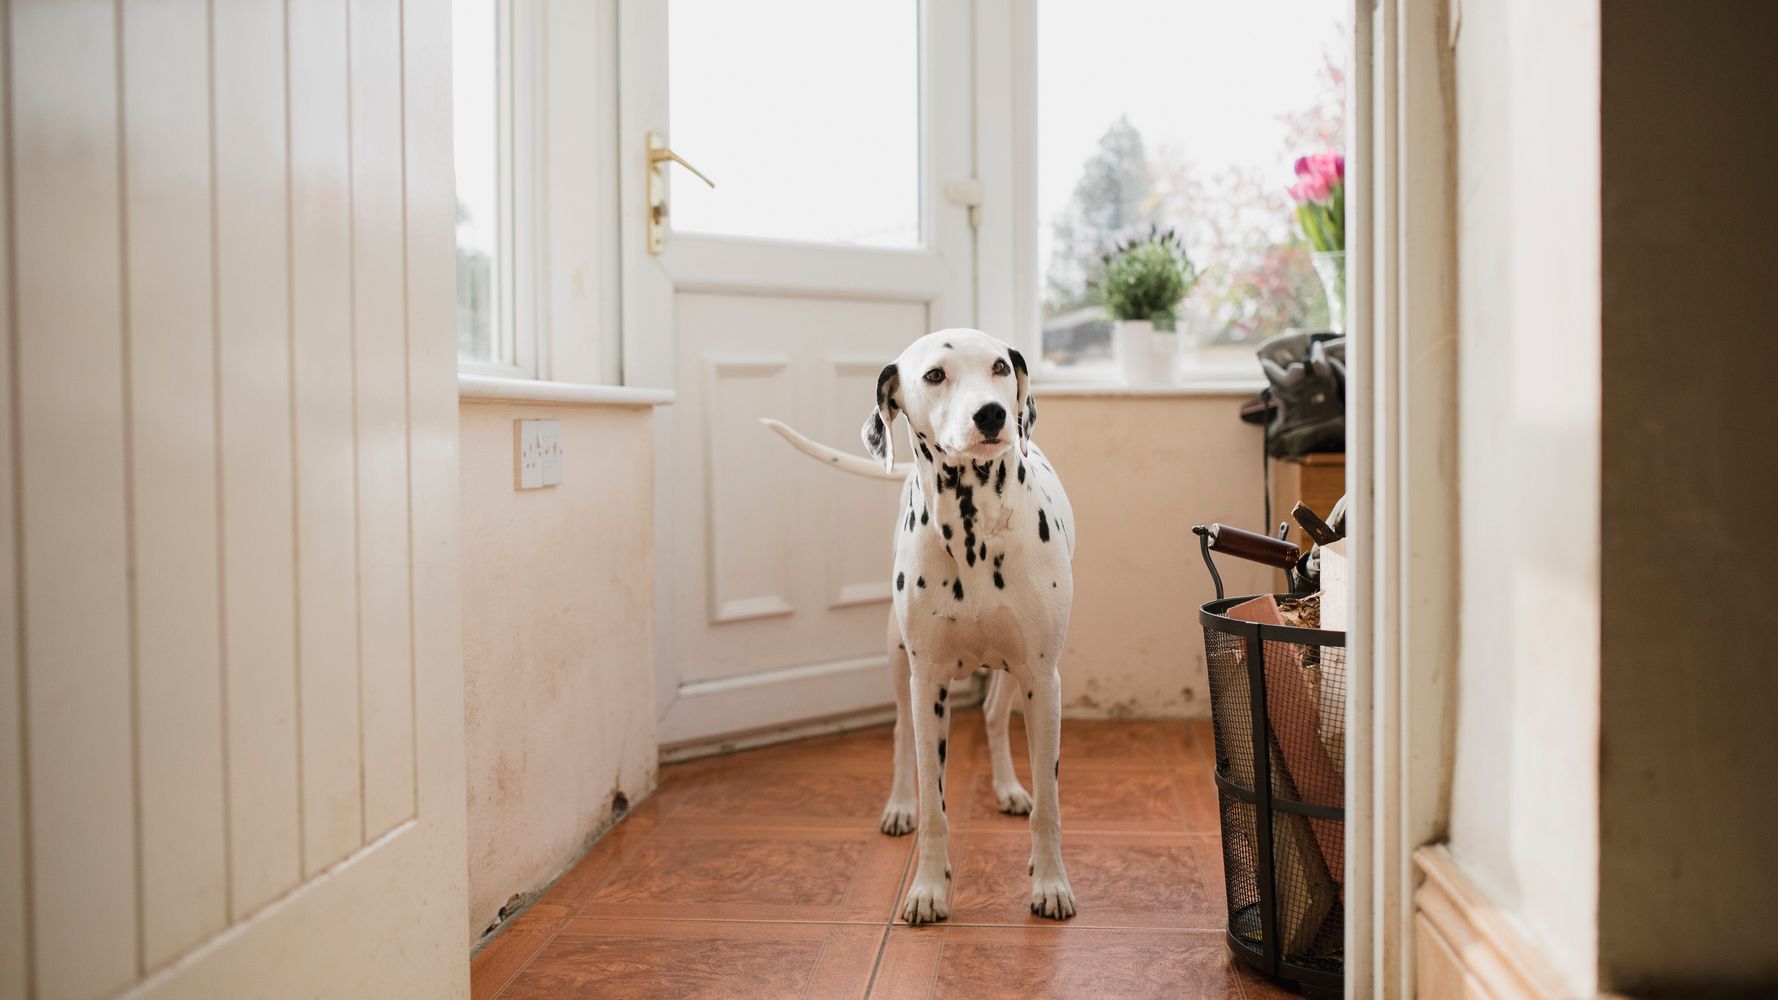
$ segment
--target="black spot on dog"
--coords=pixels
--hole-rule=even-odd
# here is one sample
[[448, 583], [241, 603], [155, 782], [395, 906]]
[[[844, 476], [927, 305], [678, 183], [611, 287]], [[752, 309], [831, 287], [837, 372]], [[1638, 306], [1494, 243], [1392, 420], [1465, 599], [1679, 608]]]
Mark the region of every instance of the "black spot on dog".
[[963, 662], [960, 658], [957, 662], [957, 667], [960, 671], [963, 666]]
[[947, 349], [954, 349], [952, 343], [946, 342], [942, 345]]
[[1028, 867], [1028, 876], [1034, 876], [1034, 864], [1030, 864]]
[[948, 524], [941, 524], [941, 530], [943, 538], [947, 540], [951, 539], [953, 535], [953, 528]]
[[924, 441], [922, 440], [920, 444], [919, 449], [922, 455], [927, 462], [934, 461], [933, 455]]
[[976, 553], [974, 547], [968, 547], [969, 543], [966, 541], [966, 550], [967, 564], [972, 567], [976, 561]]
[[1025, 482], [1026, 476], [1025, 468], [1021, 460], [1017, 466], [1017, 476], [1018, 482], [1023, 483]]
[[908, 516], [906, 524], [906, 530], [911, 533], [914, 529], [914, 511], [910, 508], [908, 512]]
[[1059, 779], [1059, 755], [1055, 762], [1054, 773], [1055, 777]]
[[1002, 460], [998, 465], [995, 477], [994, 487], [997, 495], [1002, 493], [1006, 477], [1005, 464]]
[[945, 812], [948, 813], [948, 810], [945, 801], [941, 795], [941, 812]]
[[946, 760], [947, 742], [945, 739], [940, 739], [938, 745], [938, 755], [939, 761], [942, 765]]
[[922, 508], [920, 516], [920, 523], [923, 525], [929, 524], [929, 509]]
[[1048, 522], [1045, 512], [1040, 507], [1038, 522], [1038, 534], [1041, 542], [1047, 543], [1050, 539], [1050, 534]]
[[1054, 581], [1052, 581], [1052, 589], [1057, 588], [1058, 584]]
[[1028, 700], [1032, 699], [1034, 696], [1032, 692], [1028, 692], [1027, 695]]
[[943, 686], [938, 688], [937, 696], [939, 701], [942, 702], [946, 701], [948, 697], [948, 688]]
[[954, 559], [954, 554], [952, 553], [951, 546], [947, 544], [945, 548], [947, 556], [952, 556]]
[[954, 599], [960, 601], [963, 599], [963, 590], [960, 578], [952, 583], [952, 588]]
[[916, 584], [918, 588], [924, 589], [925, 585], [923, 576], [919, 576], [921, 577], [917, 577]]
[[905, 579], [904, 573], [898, 572], [896, 578], [896, 589], [898, 592], [903, 590]]
[[987, 558], [987, 547], [985, 542], [983, 542], [980, 547], [979, 552], [979, 558], [985, 562]]
[[944, 714], [944, 705], [941, 703], [935, 702], [934, 706], [935, 714], [938, 718], [943, 718]]
[[[952, 881], [952, 872], [948, 867], [945, 873], [946, 881]], [[941, 807], [942, 809], [942, 802]]]
[[986, 485], [992, 473], [992, 463], [988, 463], [978, 464], [972, 463], [972, 467], [979, 485]]
[[1004, 552], [995, 556], [993, 562], [994, 566], [998, 569], [1002, 564], [1005, 554]]
[[993, 580], [997, 589], [1004, 589], [1005, 585], [1002, 573], [997, 569], [993, 574]]
[[907, 647], [904, 643], [898, 643], [898, 649], [906, 651]]

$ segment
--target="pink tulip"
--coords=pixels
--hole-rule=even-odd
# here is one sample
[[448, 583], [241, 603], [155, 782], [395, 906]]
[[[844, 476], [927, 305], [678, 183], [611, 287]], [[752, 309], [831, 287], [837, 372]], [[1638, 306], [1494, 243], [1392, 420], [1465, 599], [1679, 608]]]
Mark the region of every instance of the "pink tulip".
[[1327, 202], [1330, 191], [1330, 184], [1328, 179], [1325, 175], [1317, 174], [1312, 176], [1302, 184], [1306, 200], [1317, 203]]
[[1300, 178], [1306, 178], [1310, 176], [1311, 170], [1310, 159], [1307, 157], [1300, 157], [1296, 159], [1294, 166], [1295, 174]]

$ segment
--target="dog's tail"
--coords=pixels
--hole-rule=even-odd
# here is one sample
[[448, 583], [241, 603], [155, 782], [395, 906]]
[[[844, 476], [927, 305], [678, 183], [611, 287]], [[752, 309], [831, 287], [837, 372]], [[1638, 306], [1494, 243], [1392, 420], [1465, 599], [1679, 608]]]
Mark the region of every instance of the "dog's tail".
[[840, 451], [815, 441], [773, 418], [760, 418], [761, 422], [785, 439], [798, 450], [837, 469], [863, 477], [886, 480], [903, 480], [913, 469], [912, 463], [899, 463], [890, 471], [885, 471], [879, 463], [863, 457]]

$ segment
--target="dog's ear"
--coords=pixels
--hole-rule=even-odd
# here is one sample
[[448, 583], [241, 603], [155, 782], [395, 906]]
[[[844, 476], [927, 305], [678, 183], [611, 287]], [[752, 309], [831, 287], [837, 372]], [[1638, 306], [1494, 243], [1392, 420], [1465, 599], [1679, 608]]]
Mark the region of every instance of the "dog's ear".
[[861, 436], [871, 455], [881, 461], [886, 472], [893, 472], [895, 461], [892, 429], [895, 417], [900, 412], [900, 405], [897, 399], [899, 392], [899, 376], [897, 364], [890, 364], [881, 371], [878, 378], [875, 397], [875, 405], [862, 427]]
[[1022, 353], [1015, 349], [1009, 349], [1010, 359], [1016, 378], [1015, 405], [1014, 409], [1017, 414], [1018, 439], [1021, 455], [1028, 455], [1029, 435], [1036, 418], [1035, 402], [1030, 393], [1028, 368]]

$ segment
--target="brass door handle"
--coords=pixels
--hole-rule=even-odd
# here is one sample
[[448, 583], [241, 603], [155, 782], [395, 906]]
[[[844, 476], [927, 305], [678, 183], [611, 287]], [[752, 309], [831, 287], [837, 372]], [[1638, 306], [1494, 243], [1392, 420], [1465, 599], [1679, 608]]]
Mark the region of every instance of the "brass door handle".
[[664, 247], [665, 226], [668, 210], [666, 199], [665, 167], [668, 162], [677, 162], [713, 189], [716, 183], [666, 145], [664, 136], [657, 132], [649, 132], [647, 136], [648, 160], [648, 182], [647, 186], [648, 206], [648, 249], [651, 254], [660, 254]]

